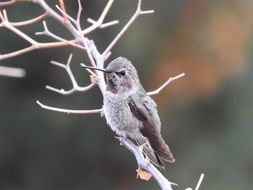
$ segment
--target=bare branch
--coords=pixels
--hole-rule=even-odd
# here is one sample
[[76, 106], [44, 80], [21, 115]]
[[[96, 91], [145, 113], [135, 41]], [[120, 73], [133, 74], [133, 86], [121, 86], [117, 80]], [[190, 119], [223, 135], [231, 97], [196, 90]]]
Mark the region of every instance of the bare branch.
[[0, 53], [0, 61], [6, 59], [13, 57], [14, 57], [30, 52], [38, 49], [42, 49], [55, 48], [64, 47], [69, 45], [69, 42], [73, 42], [75, 41], [71, 41], [67, 42], [54, 42], [44, 43], [40, 43], [33, 45], [30, 46], [26, 48], [9, 53], [3, 54], [1, 55]]
[[[96, 64], [93, 58], [91, 53], [91, 49], [88, 46], [89, 41], [87, 37], [86, 39], [82, 34], [80, 37], [80, 41], [81, 40], [83, 44], [86, 49], [86, 52], [90, 61], [91, 65], [95, 67], [96, 65]], [[76, 25], [77, 29], [80, 34], [82, 33], [81, 24], [80, 25], [81, 21], [81, 17], [82, 7], [81, 2], [82, 1], [78, 0], [78, 11], [76, 21]]]
[[[85, 35], [91, 32], [96, 29], [102, 25], [106, 16], [112, 5], [114, 1], [115, 0], [109, 0], [102, 13], [98, 20], [93, 22], [93, 24], [89, 27], [82, 31], [82, 34]], [[88, 18], [88, 20], [93, 20], [89, 18]], [[114, 22], [116, 22], [115, 20]]]
[[[66, 14], [66, 10], [64, 0], [58, 0], [61, 8]], [[65, 22], [69, 21], [68, 20], [68, 19], [65, 15], [64, 18]]]
[[200, 176], [199, 180], [196, 186], [195, 190], [199, 190], [199, 188], [203, 180], [204, 176], [203, 172]]
[[23, 49], [19, 50], [9, 53], [1, 55], [0, 56], [0, 61], [6, 59], [13, 57], [17, 57], [16, 56], [24, 54], [35, 50], [36, 49], [32, 44], [31, 46]]
[[51, 61], [51, 63], [57, 66], [62, 68], [67, 71], [67, 73], [69, 76], [72, 84], [72, 88], [70, 90], [58, 89], [50, 86], [46, 86], [46, 89], [56, 92], [63, 95], [68, 95], [73, 93], [77, 91], [81, 92], [86, 91], [92, 88], [92, 87], [96, 84], [92, 83], [84, 87], [82, 87], [78, 85], [76, 80], [70, 67], [71, 62], [72, 58], [72, 56], [74, 55], [70, 54], [68, 59], [67, 64], [59, 63], [61, 62]]
[[146, 159], [145, 158], [143, 154], [142, 149], [140, 146], [137, 146], [134, 144], [128, 139], [121, 137], [123, 138], [119, 138], [121, 143], [129, 150], [133, 153], [137, 161], [138, 167], [144, 169], [150, 173], [151, 173], [154, 178], [158, 183], [160, 186], [162, 190], [172, 190], [171, 185], [171, 184], [160, 172], [157, 168]]
[[57, 13], [49, 6], [48, 5], [44, 0], [33, 0], [33, 2], [38, 3], [44, 10], [46, 12], [56, 20], [68, 29], [75, 38], [76, 41], [79, 42], [79, 39], [80, 35], [76, 29], [71, 23], [72, 22], [66, 21], [65, 20], [65, 19]]
[[[85, 44], [81, 45], [85, 40], [80, 41], [82, 35], [85, 35], [97, 28], [104, 28], [112, 25], [117, 23], [117, 21], [113, 21], [108, 23], [103, 23], [104, 19], [108, 12], [114, 1], [115, 0], [109, 0], [99, 19], [93, 24], [89, 27], [84, 30], [81, 33], [68, 21], [72, 19], [69, 15], [59, 8], [60, 12], [65, 16], [68, 16], [69, 20], [67, 21], [53, 10], [47, 4], [44, 0], [33, 0], [33, 2], [38, 4], [46, 11], [42, 15], [30, 20], [22, 22], [9, 22], [8, 20], [6, 11], [3, 11], [3, 15], [0, 11], [0, 19], [3, 21], [0, 23], [0, 27], [5, 27], [18, 35], [22, 38], [29, 42], [31, 46], [23, 49], [8, 53], [0, 55], [0, 60], [2, 60], [17, 56], [39, 49], [62, 47], [71, 45], [80, 49], [84, 49]], [[72, 34], [76, 38], [73, 40], [67, 40], [63, 39], [56, 35], [52, 33], [48, 30], [41, 33], [36, 34], [45, 34], [61, 42], [40, 43], [34, 40], [20, 30], [14, 27], [21, 26], [34, 23], [47, 16], [51, 16], [66, 27]], [[72, 18], [74, 24], [77, 22]]]
[[[5, 27], [10, 30], [12, 31], [31, 44], [31, 46], [17, 51], [1, 55], [0, 56], [0, 60], [6, 59], [12, 57], [26, 53], [35, 50], [35, 49], [55, 47], [60, 47], [70, 45], [77, 47], [81, 49], [85, 49], [84, 47], [75, 43], [80, 39], [80, 35], [73, 25], [72, 27], [71, 22], [65, 22], [63, 18], [50, 8], [44, 0], [34, 0], [33, 2], [40, 4], [43, 9], [44, 7], [45, 13], [42, 15], [32, 20], [25, 22], [14, 23], [13, 25], [8, 20], [7, 14], [5, 10], [3, 10], [3, 14], [0, 10], [0, 17], [2, 21], [0, 25], [1, 27]], [[44, 23], [43, 23], [45, 31], [37, 34], [38, 35], [44, 34], [49, 36], [61, 42], [54, 43], [56, 42], [46, 43], [40, 43], [34, 40], [20, 30], [14, 27], [16, 26], [33, 23], [46, 16], [47, 15], [49, 15], [53, 17], [58, 21], [64, 25], [73, 35], [75, 38], [75, 40], [66, 40], [52, 33], [47, 29], [45, 21]]]
[[155, 95], [159, 93], [160, 93], [161, 89], [162, 90], [169, 84], [173, 81], [178, 79], [186, 75], [184, 74], [186, 73], [181, 73], [183, 74], [180, 74], [174, 77], [170, 77], [166, 82], [157, 89], [153, 91], [146, 93], [149, 95]]
[[44, 31], [40, 32], [36, 32], [35, 35], [47, 35], [53, 38], [54, 39], [59, 40], [57, 41], [61, 41], [68, 42], [68, 41], [56, 35], [49, 31], [48, 27], [47, 26], [46, 21], [41, 22], [43, 23], [43, 25]]
[[[44, 13], [40, 15], [41, 16], [35, 17], [35, 18], [20, 22], [9, 22], [10, 24], [11, 25], [16, 27], [29, 25], [32, 24], [33, 24], [43, 19], [47, 16], [47, 13]], [[1, 22], [0, 27], [3, 27], [3, 25]]]
[[49, 106], [43, 104], [39, 101], [37, 100], [36, 102], [41, 108], [57, 112], [65, 113], [70, 114], [101, 114], [102, 110], [102, 107], [101, 109], [85, 110], [77, 110], [65, 109]]
[[19, 78], [23, 78], [26, 74], [25, 70], [20, 68], [14, 68], [2, 66], [0, 66], [0, 76], [15, 77]]
[[43, 23], [44, 31], [40, 32], [36, 32], [35, 35], [46, 35], [58, 41], [66, 43], [72, 46], [76, 47], [80, 49], [85, 50], [85, 48], [84, 47], [80, 45], [75, 43], [75, 41], [67, 40], [66, 40], [63, 38], [62, 38], [51, 32], [49, 30], [47, 26], [46, 21], [43, 21]]
[[[77, 42], [83, 44], [86, 48], [87, 53], [92, 65], [95, 66], [95, 63], [91, 55], [90, 51], [87, 47], [88, 45], [87, 43], [88, 39], [84, 38], [83, 33], [82, 29], [81, 31], [80, 20], [80, 16], [82, 8], [80, 2], [79, 4], [78, 17], [77, 15], [76, 25], [77, 29], [69, 22], [64, 22], [64, 19], [55, 12], [54, 11], [54, 10], [50, 8], [44, 0], [34, 0], [34, 2], [36, 2], [41, 5], [41, 6], [47, 13], [53, 17], [58, 21], [64, 25], [72, 34], [75, 38]], [[106, 5], [105, 9], [101, 15], [100, 20], [101, 20], [100, 24], [102, 24], [102, 22], [110, 7], [113, 2], [113, 0], [109, 0], [108, 4]], [[67, 15], [66, 13], [62, 11], [63, 14]], [[97, 28], [99, 25], [95, 27]]]
[[130, 26], [135, 20], [139, 15], [144, 14], [150, 14], [154, 12], [153, 10], [146, 11], [142, 11], [141, 8], [141, 2], [143, 1], [139, 0], [138, 3], [138, 5], [136, 11], [129, 21], [127, 23], [117, 35], [109, 45], [104, 51], [102, 54], [104, 58], [109, 56], [105, 56], [109, 53], [107, 52], [110, 52], [112, 48], [118, 41], [127, 30]]
[[0, 2], [0, 8], [3, 7], [12, 5], [16, 3], [16, 0], [10, 0], [6, 2]]
[[[103, 23], [103, 21], [107, 13], [108, 12], [111, 5], [114, 0], [110, 0], [102, 13], [98, 21], [96, 21], [90, 18], [87, 19], [88, 22], [92, 23], [92, 25], [84, 30], [82, 32], [83, 35], [85, 35], [91, 32], [97, 28], [98, 28], [102, 29], [119, 23], [119, 21], [117, 20], [105, 23]], [[57, 9], [66, 17], [74, 24], [77, 26], [79, 24], [77, 23], [78, 21], [80, 26], [80, 20], [81, 16], [82, 6], [80, 0], [78, 2], [78, 7], [79, 7], [78, 11], [77, 18], [75, 19], [69, 15], [57, 5], [56, 6]]]
[[29, 42], [29, 43], [34, 45], [38, 43], [37, 42], [27, 35], [20, 30], [13, 26], [13, 24], [12, 26], [8, 20], [6, 9], [5, 11], [4, 9], [2, 13], [0, 10], [0, 17], [2, 21], [2, 23], [1, 24], [18, 35], [25, 40]]
[[[9, 53], [0, 55], [0, 60], [6, 59], [12, 57], [13, 57], [24, 54], [28, 52], [33, 51], [37, 49], [51, 48], [56, 47], [63, 47], [69, 45], [71, 45], [77, 47], [81, 49], [84, 49], [84, 47], [79, 45], [75, 43], [75, 40], [72, 40], [68, 41], [61, 38], [53, 34], [47, 30], [46, 24], [44, 23], [45, 33], [54, 38], [61, 41], [62, 42], [54, 42], [44, 43], [40, 43], [36, 41], [27, 35], [17, 28], [16, 29], [15, 25], [21, 25], [26, 24], [37, 21], [39, 18], [27, 21], [27, 23], [23, 22], [15, 23], [13, 26], [8, 20], [6, 9], [2, 11], [4, 12], [0, 11], [0, 18], [2, 21], [0, 25], [1, 27], [5, 27], [10, 30], [12, 31], [31, 44], [29, 47], [19, 50]], [[41, 19], [42, 15], [41, 17], [39, 19]]]
[[82, 8], [83, 10], [82, 5], [80, 0], [78, 0], [78, 11], [76, 21], [76, 25], [80, 33], [81, 29], [81, 24], [80, 26], [81, 20], [81, 18]]
[[[63, 16], [71, 21], [75, 24], [76, 23], [76, 19], [75, 21], [71, 16], [66, 13], [66, 11], [62, 10], [58, 5], [54, 6], [63, 14]], [[65, 22], [67, 21], [66, 19]]]
[[63, 95], [69, 95], [77, 91], [81, 92], [86, 91], [91, 89], [95, 84], [92, 83], [84, 87], [78, 87], [70, 89], [71, 90], [58, 89], [48, 85], [45, 87], [47, 89]]
[[[88, 50], [89, 48], [92, 55], [96, 61], [96, 64], [98, 68], [104, 68], [104, 60], [103, 56], [99, 53], [93, 41], [92, 40], [88, 40]], [[98, 85], [102, 94], [104, 95], [106, 87], [106, 84], [104, 78], [104, 73], [102, 72], [97, 72], [98, 77], [100, 80], [98, 81]]]
[[[115, 21], [111, 21], [100, 25], [98, 28], [103, 29], [110, 26], [118, 24], [120, 22], [117, 20], [113, 20]], [[87, 21], [92, 24], [96, 24], [96, 21], [90, 18], [88, 18]]]

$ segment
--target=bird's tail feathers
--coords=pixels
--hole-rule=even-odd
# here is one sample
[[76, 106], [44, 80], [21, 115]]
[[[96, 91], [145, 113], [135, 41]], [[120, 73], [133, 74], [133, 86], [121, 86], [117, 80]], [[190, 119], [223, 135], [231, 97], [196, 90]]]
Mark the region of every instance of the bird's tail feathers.
[[147, 156], [150, 161], [151, 162], [158, 167], [162, 169], [166, 168], [165, 167], [163, 159], [161, 159], [161, 157], [155, 153], [153, 149], [150, 145], [148, 141], [145, 137], [141, 137], [137, 139], [135, 139], [135, 140], [137, 144], [137, 145], [142, 146], [143, 146], [143, 154]]

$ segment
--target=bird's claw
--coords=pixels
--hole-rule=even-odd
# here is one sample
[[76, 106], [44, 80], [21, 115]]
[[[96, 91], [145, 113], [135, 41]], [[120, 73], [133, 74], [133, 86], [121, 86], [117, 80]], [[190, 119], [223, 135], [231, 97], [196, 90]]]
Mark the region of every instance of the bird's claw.
[[103, 105], [100, 115], [102, 117], [104, 117], [105, 113], [104, 115], [104, 107]]
[[147, 143], [149, 142], [145, 142], [145, 143], [139, 146], [139, 148], [141, 151], [142, 153], [144, 148], [144, 147], [149, 144]]
[[114, 137], [120, 141], [120, 145], [123, 145], [123, 141], [122, 143], [124, 137], [120, 136], [116, 136]]

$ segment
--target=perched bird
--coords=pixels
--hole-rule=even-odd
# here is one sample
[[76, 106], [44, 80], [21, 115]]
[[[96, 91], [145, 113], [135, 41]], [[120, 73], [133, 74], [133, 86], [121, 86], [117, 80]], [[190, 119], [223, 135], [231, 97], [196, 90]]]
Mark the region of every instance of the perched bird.
[[173, 162], [175, 161], [168, 145], [166, 144], [161, 135], [161, 124], [159, 116], [157, 112], [157, 106], [153, 99], [148, 95], [140, 83], [136, 68], [132, 65], [130, 61], [123, 57], [119, 57], [114, 60], [104, 69], [100, 69], [92, 67], [86, 67], [88, 68], [103, 71], [106, 75], [107, 86], [104, 96], [104, 102], [103, 111], [108, 124], [111, 128], [118, 136], [127, 138], [138, 145], [143, 145], [143, 151], [150, 161], [160, 168], [164, 168], [164, 162]]

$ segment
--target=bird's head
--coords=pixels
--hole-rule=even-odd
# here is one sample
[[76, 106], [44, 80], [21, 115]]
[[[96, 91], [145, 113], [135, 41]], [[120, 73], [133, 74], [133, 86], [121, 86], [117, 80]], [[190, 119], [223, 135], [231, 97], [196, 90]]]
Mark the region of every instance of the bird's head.
[[87, 67], [86, 65], [86, 68], [88, 68], [101, 71], [105, 73], [106, 77], [107, 85], [107, 90], [113, 93], [118, 94], [131, 94], [136, 88], [139, 84], [139, 80], [137, 72], [135, 68], [131, 63], [130, 61], [125, 58], [121, 57], [119, 57], [114, 60], [108, 64], [108, 66], [104, 69], [100, 69], [92, 67]]

